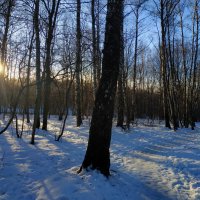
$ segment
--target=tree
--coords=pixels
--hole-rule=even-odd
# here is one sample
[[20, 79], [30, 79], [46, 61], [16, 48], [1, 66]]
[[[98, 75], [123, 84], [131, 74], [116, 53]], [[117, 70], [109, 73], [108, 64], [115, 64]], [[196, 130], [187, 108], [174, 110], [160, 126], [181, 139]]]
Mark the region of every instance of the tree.
[[[11, 15], [14, 9], [15, 3], [15, 1], [13, 0], [8, 0], [10, 1], [5, 1], [1, 2], [1, 9], [3, 21], [3, 26], [1, 32], [0, 52], [1, 50], [0, 58], [0, 62], [3, 69], [2, 70], [1, 74], [0, 74], [1, 96], [4, 97], [6, 96], [6, 93], [3, 93], [3, 87], [5, 87], [6, 83], [6, 78], [8, 74], [6, 74], [8, 70], [7, 61], [7, 49], [9, 37], [9, 32], [11, 24]], [[5, 113], [6, 107], [5, 109], [6, 102], [4, 101], [7, 101], [3, 98], [4, 115], [3, 116], [5, 119]]]
[[[45, 58], [46, 56], [44, 67], [45, 71], [45, 75], [44, 94], [44, 103], [43, 120], [43, 124], [42, 128], [43, 130], [47, 130], [47, 121], [49, 110], [50, 100], [49, 102], [50, 97], [51, 87], [51, 64], [52, 60], [51, 56], [52, 46], [52, 42], [54, 34], [56, 23], [58, 12], [59, 7], [60, 3], [60, 0], [52, 0], [51, 3], [51, 8], [47, 7], [46, 8], [48, 12], [47, 32], [46, 41], [46, 53]], [[45, 0], [43, 0], [43, 2], [46, 6], [45, 1]]]
[[123, 0], [108, 0], [107, 7], [106, 25], [103, 55], [102, 68], [102, 76], [100, 80], [99, 87], [96, 94], [95, 103], [92, 116], [91, 125], [89, 133], [89, 139], [85, 157], [79, 172], [83, 169], [91, 166], [92, 169], [97, 169], [103, 174], [108, 177], [110, 174], [109, 170], [110, 166], [110, 155], [109, 151], [111, 138], [112, 122], [114, 111], [114, 106], [116, 90], [119, 70], [120, 60], [120, 43], [122, 37], [121, 32], [121, 28], [123, 21]]
[[29, 107], [30, 99], [30, 76], [31, 60], [33, 47], [34, 31], [33, 29], [32, 34], [32, 36], [30, 41], [29, 50], [27, 71], [27, 78], [26, 82], [27, 86], [26, 91], [25, 109], [26, 114], [27, 118], [27, 123], [30, 123]]
[[15, 6], [15, 2], [14, 0], [10, 0], [5, 2], [6, 6], [4, 13], [5, 11], [4, 17], [5, 19], [4, 20], [5, 26], [4, 31], [2, 36], [1, 51], [1, 63], [3, 67], [3, 73], [5, 76], [6, 68], [7, 51], [7, 46], [8, 36], [10, 25], [11, 14], [13, 10], [14, 4]]
[[40, 40], [39, 15], [39, 10], [40, 0], [36, 0], [35, 3], [35, 7], [33, 19], [34, 27], [35, 31], [36, 49], [36, 98], [34, 112], [34, 118], [32, 134], [31, 140], [31, 144], [34, 144], [35, 142], [35, 135], [36, 129], [38, 126], [40, 115], [41, 94], [41, 79], [40, 72], [41, 68], [40, 57]]
[[97, 63], [98, 59], [97, 55], [98, 51], [97, 53], [97, 47], [96, 30], [96, 25], [95, 8], [95, 0], [91, 0], [91, 8], [92, 24], [92, 54], [93, 70], [93, 74], [94, 90], [94, 95], [95, 95], [97, 88]]
[[[124, 84], [124, 52], [124, 38], [123, 21], [121, 24], [121, 40], [120, 49], [120, 65], [119, 69], [118, 84], [118, 103], [117, 107], [118, 111], [117, 126], [123, 128], [124, 118], [124, 111], [125, 107], [124, 102]], [[122, 20], [124, 20], [123, 18]]]
[[[175, 114], [173, 109], [174, 105], [170, 103], [172, 103], [170, 95], [169, 86], [169, 77], [167, 69], [168, 69], [167, 66], [169, 63], [170, 62], [168, 57], [167, 56], [167, 34], [169, 31], [167, 32], [167, 30], [170, 18], [172, 15], [176, 7], [179, 2], [179, 0], [174, 1], [170, 0], [159, 0], [159, 2], [156, 6], [158, 10], [158, 12], [160, 16], [161, 38], [160, 56], [161, 68], [161, 73], [163, 88], [162, 92], [163, 98], [164, 115], [165, 119], [165, 126], [169, 128], [171, 128], [170, 121], [170, 105], [172, 109], [172, 115], [174, 115]], [[175, 123], [174, 123], [174, 127], [175, 129], [177, 128]], [[173, 118], [174, 122], [175, 122], [175, 117]], [[168, 45], [169, 43], [169, 37], [168, 39]]]
[[184, 91], [183, 103], [184, 103], [183, 109], [183, 113], [184, 117], [183, 116], [184, 121], [184, 123], [183, 121], [185, 127], [188, 128], [188, 108], [187, 91], [187, 64], [185, 43], [184, 24], [183, 26], [183, 7], [181, 8], [179, 4], [180, 25], [181, 33], [181, 45], [182, 55], [182, 59], [184, 75], [184, 85], [183, 87], [185, 88], [183, 89]]
[[194, 5], [193, 17], [192, 34], [192, 46], [191, 59], [191, 63], [189, 79], [189, 112], [189, 118], [192, 130], [194, 130], [196, 118], [195, 114], [196, 100], [197, 86], [197, 65], [198, 61], [199, 43], [199, 1], [197, 0], [195, 0]]
[[80, 20], [81, 8], [81, 4], [80, 0], [77, 0], [77, 14], [76, 23], [77, 21], [76, 28], [76, 109], [77, 127], [78, 127], [82, 124], [81, 109], [81, 86], [80, 81], [81, 63], [81, 27]]
[[139, 16], [141, 12], [143, 4], [148, 0], [138, 0], [134, 2], [135, 9], [133, 10], [135, 17], [135, 41], [134, 52], [134, 56], [133, 73], [133, 86], [132, 107], [131, 120], [133, 121], [135, 120], [136, 108], [136, 86], [137, 68], [138, 51], [138, 47], [139, 31], [139, 24], [141, 20], [140, 21], [140, 16]]

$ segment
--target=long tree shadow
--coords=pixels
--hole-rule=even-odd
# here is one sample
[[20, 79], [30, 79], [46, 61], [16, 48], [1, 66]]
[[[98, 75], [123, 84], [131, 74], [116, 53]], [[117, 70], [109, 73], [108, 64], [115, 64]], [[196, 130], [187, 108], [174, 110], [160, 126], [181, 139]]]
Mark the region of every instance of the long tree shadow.
[[[138, 159], [143, 160], [143, 163], [154, 163], [160, 166], [161, 169], [166, 169], [170, 168], [175, 164], [170, 162], [177, 159], [184, 159], [188, 161], [193, 168], [188, 172], [183, 170], [183, 173], [190, 173], [191, 176], [195, 176], [198, 165], [194, 162], [199, 161], [199, 155], [194, 156], [199, 150], [197, 145], [196, 151], [187, 152], [182, 154], [183, 148], [182, 150], [179, 145], [184, 143], [183, 149], [184, 148], [186, 144], [196, 138], [194, 134], [192, 136], [192, 140], [188, 139], [185, 134], [174, 134], [174, 138], [170, 138], [172, 134], [166, 131], [162, 134], [168, 134], [168, 136], [163, 138], [161, 134], [153, 134], [157, 130], [152, 129], [147, 133], [146, 129], [138, 129], [132, 134], [124, 134], [117, 132], [114, 128], [111, 150], [111, 156], [112, 164], [111, 168], [116, 168], [119, 173], [119, 177], [113, 178], [120, 183], [124, 183], [124, 191], [126, 191], [125, 186], [131, 183], [138, 184], [143, 193], [141, 199], [147, 198], [149, 194], [154, 199], [167, 199], [171, 200], [177, 197], [173, 192], [166, 192], [169, 188], [165, 188], [162, 181], [155, 183], [160, 177], [155, 178], [151, 177], [154, 174], [149, 173], [148, 168], [143, 168], [147, 171], [144, 173], [138, 165], [134, 168], [129, 167], [129, 161], [134, 162]], [[37, 192], [42, 190], [47, 193], [48, 199], [52, 198], [50, 188], [44, 180], [48, 180], [52, 176], [56, 176], [61, 180], [66, 181], [63, 177], [68, 177], [72, 176], [71, 172], [66, 170], [71, 168], [80, 164], [83, 158], [88, 138], [88, 127], [84, 126], [76, 129], [71, 125], [66, 127], [65, 132], [65, 136], [62, 142], [58, 142], [54, 141], [54, 132], [49, 131], [45, 134], [40, 130], [36, 135], [36, 145], [34, 146], [29, 144], [30, 139], [30, 135], [25, 135], [23, 139], [21, 140], [14, 137], [3, 136], [3, 146], [9, 147], [7, 151], [10, 152], [10, 159], [9, 163], [13, 162], [14, 169], [12, 170], [14, 174], [13, 177], [19, 176], [21, 181], [19, 185], [21, 187], [25, 185], [24, 190], [29, 191], [33, 182], [36, 186], [31, 193], [30, 200]], [[176, 165], [171, 171], [176, 174], [176, 170], [179, 170], [182, 164], [176, 161]], [[166, 158], [174, 156], [173, 159], [166, 160]], [[117, 185], [118, 189], [120, 190], [121, 185]], [[15, 183], [13, 187], [19, 187]], [[127, 199], [133, 199], [129, 195]], [[194, 161], [188, 159], [193, 157]], [[154, 178], [154, 181], [148, 179], [150, 178]], [[123, 159], [128, 160], [125, 163]], [[61, 186], [65, 188], [69, 186]], [[177, 144], [179, 148], [176, 149]], [[0, 181], [4, 182], [1, 178]], [[79, 189], [75, 188], [74, 191]], [[13, 145], [11, 141], [15, 143]]]
[[[198, 138], [199, 138], [197, 134], [193, 132], [188, 135], [188, 131], [181, 130], [177, 133], [164, 130], [163, 132], [154, 134], [155, 131], [152, 129], [148, 131], [142, 128], [137, 128], [133, 134], [123, 134], [123, 138], [121, 133], [116, 133], [115, 129], [115, 134], [113, 141], [112, 150], [113, 162], [119, 167], [124, 167], [127, 171], [127, 173], [134, 174], [138, 174], [141, 178], [144, 183], [149, 180], [155, 186], [154, 189], [157, 188], [158, 192], [165, 193], [165, 191], [161, 186], [164, 184], [162, 179], [165, 179], [159, 173], [167, 173], [171, 176], [168, 177], [172, 185], [171, 189], [176, 186], [180, 188], [176, 191], [185, 192], [182, 198], [188, 198], [190, 188], [192, 183], [191, 182], [197, 179], [197, 183], [200, 177], [198, 174], [198, 170], [200, 162], [200, 150], [199, 145], [197, 145]], [[183, 180], [184, 176], [190, 183], [187, 184], [187, 186], [180, 185]], [[157, 175], [151, 171], [151, 167], [156, 167], [159, 171]], [[194, 148], [191, 146], [194, 145], [194, 139], [197, 146]], [[150, 166], [143, 167], [141, 165], [149, 165]], [[190, 140], [187, 136], [191, 136]], [[152, 176], [158, 176], [156, 178]], [[169, 195], [167, 198], [170, 199]], [[174, 178], [171, 174], [175, 176]], [[180, 197], [177, 199], [181, 199]]]
[[13, 199], [13, 197], [16, 199], [23, 199], [26, 195], [30, 197], [30, 199], [35, 199], [35, 195], [33, 191], [31, 194], [27, 192], [30, 191], [28, 187], [29, 187], [27, 183], [27, 178], [29, 177], [31, 168], [29, 161], [28, 163], [29, 156], [25, 155], [23, 156], [24, 152], [26, 152], [26, 148], [22, 146], [20, 141], [16, 138], [6, 133], [6, 135], [1, 135], [0, 142], [0, 144], [4, 152], [4, 155], [3, 166], [0, 171], [0, 195], [2, 198], [9, 199]]
[[[26, 192], [30, 190], [30, 186], [34, 183], [37, 187], [36, 186], [35, 191], [33, 187], [32, 194], [36, 193], [42, 188], [48, 194], [47, 189], [43, 181], [56, 174], [61, 177], [63, 177], [63, 173], [65, 173], [66, 167], [71, 167], [75, 165], [80, 164], [80, 157], [82, 160], [84, 151], [85, 144], [80, 142], [74, 143], [70, 141], [65, 140], [61, 143], [53, 140], [53, 134], [49, 133], [45, 135], [40, 133], [36, 135], [36, 145], [29, 145], [30, 135], [24, 135], [23, 139], [18, 139], [14, 136], [8, 133], [4, 133], [7, 134], [1, 136], [3, 146], [6, 147], [6, 157], [9, 153], [10, 161], [5, 164], [13, 166], [12, 170], [8, 170], [13, 172], [12, 177], [20, 177], [20, 184], [16, 181], [11, 181], [7, 180], [8, 184], [12, 184], [10, 183], [13, 182], [13, 187], [12, 191], [15, 191], [17, 187], [23, 188], [23, 192], [19, 193], [19, 198], [15, 199], [22, 199]], [[7, 194], [2, 187], [0, 192], [3, 194]], [[52, 199], [50, 195], [45, 195], [47, 199]], [[35, 197], [28, 196], [31, 198], [24, 198], [27, 199], [35, 199]], [[6, 177], [6, 173], [4, 173], [6, 180], [9, 175], [9, 173]], [[7, 171], [7, 166], [5, 168]]]

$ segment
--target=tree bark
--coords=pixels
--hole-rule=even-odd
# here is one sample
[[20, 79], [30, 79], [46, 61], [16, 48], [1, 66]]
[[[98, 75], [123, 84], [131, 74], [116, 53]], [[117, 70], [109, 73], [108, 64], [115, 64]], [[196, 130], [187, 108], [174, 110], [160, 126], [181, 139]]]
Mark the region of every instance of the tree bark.
[[81, 84], [80, 80], [81, 64], [81, 27], [80, 20], [81, 8], [81, 4], [80, 0], [77, 0], [77, 22], [76, 29], [77, 27], [76, 44], [76, 109], [77, 127], [78, 127], [82, 124], [81, 103]]
[[96, 26], [95, 9], [95, 0], [92, 0], [91, 3], [91, 8], [92, 24], [92, 54], [93, 70], [93, 81], [94, 87], [93, 85], [94, 89], [94, 97], [97, 89], [97, 60], [98, 62], [97, 53], [97, 47], [96, 30]]
[[132, 101], [131, 118], [132, 121], [136, 120], [135, 119], [136, 107], [136, 85], [137, 69], [137, 64], [138, 48], [138, 40], [139, 18], [139, 10], [140, 6], [138, 4], [138, 6], [136, 5], [135, 15], [136, 19], [135, 24], [135, 41], [134, 54], [134, 58], [133, 75], [133, 86]]
[[98, 170], [103, 174], [108, 177], [110, 174], [109, 170], [110, 166], [110, 155], [109, 150], [110, 146], [112, 125], [112, 121], [114, 110], [114, 104], [118, 77], [120, 61], [120, 50], [121, 32], [120, 30], [122, 25], [123, 11], [123, 0], [116, 1], [108, 0], [107, 8], [106, 27], [103, 56], [102, 67], [102, 76], [100, 80], [99, 87], [96, 94], [95, 103], [92, 116], [91, 125], [89, 133], [89, 138], [88, 145], [84, 160], [81, 169], [78, 171], [80, 172], [82, 168], [87, 168], [90, 166], [94, 169]]
[[121, 32], [120, 51], [120, 65], [119, 69], [118, 84], [118, 111], [117, 126], [123, 128], [124, 118], [124, 108], [125, 110], [124, 101], [124, 89], [123, 85], [124, 81], [124, 45], [123, 28], [123, 21], [121, 24]]
[[33, 19], [35, 32], [36, 44], [36, 98], [34, 112], [34, 119], [32, 133], [31, 142], [29, 143], [34, 144], [35, 142], [35, 137], [36, 127], [37, 129], [40, 121], [40, 113], [41, 95], [41, 86], [42, 88], [41, 82], [40, 69], [41, 71], [40, 54], [40, 36], [39, 19], [39, 10], [40, 0], [36, 0], [35, 3], [35, 7]]
[[98, 59], [97, 68], [97, 83], [99, 84], [100, 79], [101, 75], [101, 56], [100, 41], [100, 2], [101, 1], [97, 0], [97, 7], [96, 22], [96, 27], [97, 25], [96, 29], [97, 31], [96, 35], [96, 39], [97, 43], [96, 42], [97, 52], [97, 61]]
[[193, 129], [194, 131], [196, 118], [195, 113], [195, 106], [196, 92], [197, 86], [196, 88], [197, 74], [197, 67], [198, 57], [199, 39], [199, 4], [198, 0], [195, 0], [194, 11], [194, 20], [193, 29], [194, 29], [196, 25], [196, 29], [193, 34], [193, 49], [194, 49], [192, 57], [193, 57], [193, 75], [191, 87], [190, 102], [190, 120], [192, 131]]
[[51, 56], [51, 52], [53, 36], [55, 28], [58, 11], [60, 2], [60, 0], [56, 1], [57, 0], [53, 0], [51, 9], [49, 13], [48, 20], [48, 28], [46, 42], [46, 58], [44, 67], [45, 71], [45, 75], [44, 94], [44, 101], [43, 120], [43, 124], [42, 128], [43, 130], [47, 130], [47, 121], [49, 112], [50, 100], [49, 102], [51, 91], [51, 63], [52, 59]]
[[30, 75], [31, 61], [32, 53], [33, 45], [34, 33], [34, 29], [33, 31], [30, 43], [29, 50], [28, 60], [27, 73], [26, 86], [27, 84], [26, 93], [25, 108], [25, 110], [27, 118], [27, 123], [30, 123], [29, 107], [30, 95]]
[[182, 55], [183, 63], [184, 79], [184, 115], [183, 113], [184, 117], [184, 124], [185, 128], [188, 128], [189, 123], [188, 120], [188, 106], [187, 89], [187, 73], [188, 75], [187, 70], [186, 58], [185, 41], [184, 30], [183, 21], [183, 15], [181, 9], [182, 8], [179, 8], [180, 20], [181, 36], [181, 45]]
[[165, 18], [165, 5], [163, 0], [161, 0], [160, 3], [160, 8], [161, 28], [162, 41], [161, 48], [160, 56], [161, 60], [161, 71], [162, 75], [163, 89], [163, 103], [164, 109], [165, 125], [166, 127], [171, 128], [170, 124], [169, 107], [168, 97], [167, 80], [167, 69], [166, 64], [167, 66], [166, 59], [166, 33]]
[[14, 1], [12, 0], [10, 0], [6, 3], [8, 4], [7, 9], [7, 11], [5, 15], [5, 29], [3, 35], [1, 47], [1, 63], [3, 67], [3, 72], [2, 72], [5, 77], [6, 68], [6, 64], [7, 52], [7, 46], [8, 34], [10, 25], [10, 21], [12, 10], [14, 6]]

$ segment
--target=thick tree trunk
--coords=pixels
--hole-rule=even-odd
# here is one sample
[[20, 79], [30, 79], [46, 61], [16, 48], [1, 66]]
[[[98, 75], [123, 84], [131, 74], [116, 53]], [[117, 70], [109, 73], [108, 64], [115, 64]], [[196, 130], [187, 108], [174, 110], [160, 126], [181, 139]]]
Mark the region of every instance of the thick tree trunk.
[[107, 8], [106, 27], [104, 47], [103, 55], [102, 72], [102, 76], [100, 80], [99, 87], [96, 94], [95, 104], [92, 116], [91, 126], [90, 128], [88, 145], [85, 157], [81, 168], [87, 168], [90, 166], [94, 169], [100, 170], [100, 172], [106, 176], [110, 175], [109, 169], [110, 167], [110, 155], [109, 151], [111, 138], [112, 120], [114, 111], [114, 103], [116, 91], [120, 60], [120, 49], [121, 33], [120, 29], [122, 24], [123, 10], [123, 0], [116, 1], [108, 0]]

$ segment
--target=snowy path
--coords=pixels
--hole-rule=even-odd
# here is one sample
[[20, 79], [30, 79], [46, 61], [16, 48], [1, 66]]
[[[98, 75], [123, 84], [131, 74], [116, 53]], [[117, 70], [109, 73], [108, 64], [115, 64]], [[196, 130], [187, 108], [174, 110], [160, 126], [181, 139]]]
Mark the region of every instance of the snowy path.
[[67, 125], [64, 138], [61, 143], [54, 141], [54, 133], [59, 131], [60, 122], [52, 119], [50, 129], [52, 132], [45, 134], [41, 131], [37, 134], [35, 147], [29, 144], [30, 139], [30, 135], [25, 134], [22, 140], [18, 139], [10, 133], [6, 133], [0, 136], [0, 200], [76, 200], [80, 200], [84, 199], [93, 200], [108, 200], [112, 199], [121, 200], [185, 200], [192, 199], [196, 200], [200, 199], [200, 129], [193, 131], [182, 129], [176, 132], [170, 131], [162, 127], [137, 127], [132, 129], [129, 133], [125, 133], [117, 128], [113, 128], [113, 133], [111, 149], [111, 170], [112, 176], [108, 180], [101, 175], [94, 171], [77, 175], [76, 171], [80, 165], [83, 159], [87, 143], [88, 133], [88, 124], [76, 129], [74, 121], [71, 117], [67, 122]]
[[[114, 158], [121, 159], [120, 165], [131, 174], [137, 175], [144, 184], [148, 186], [152, 190], [159, 191], [163, 196], [158, 196], [151, 199], [200, 199], [200, 176], [199, 172], [200, 166], [200, 146], [199, 142], [200, 136], [198, 132], [186, 131], [182, 130], [175, 133], [172, 131], [168, 131], [163, 128], [148, 128], [138, 128], [138, 132], [132, 133], [136, 135], [127, 135], [128, 138], [120, 138], [116, 134], [116, 138], [113, 139], [113, 146], [118, 148], [113, 148], [113, 152], [116, 156]], [[126, 147], [127, 141], [130, 141]], [[124, 142], [124, 146], [120, 144]], [[120, 157], [119, 153], [121, 149]]]

